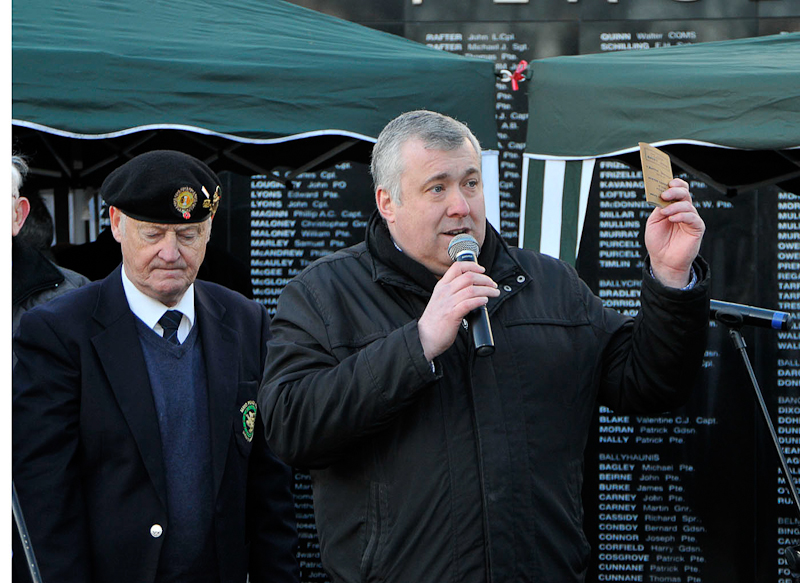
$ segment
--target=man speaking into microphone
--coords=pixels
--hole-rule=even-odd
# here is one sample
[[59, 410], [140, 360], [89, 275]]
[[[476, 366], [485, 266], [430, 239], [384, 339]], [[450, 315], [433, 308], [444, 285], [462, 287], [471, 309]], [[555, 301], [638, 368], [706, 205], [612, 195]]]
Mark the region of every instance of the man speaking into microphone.
[[[699, 370], [705, 348], [709, 314], [708, 267], [697, 255], [705, 228], [684, 181], [674, 179], [662, 196], [673, 204], [653, 211], [644, 234], [649, 255], [644, 267], [640, 314], [635, 320], [603, 306], [569, 265], [535, 252], [509, 247], [485, 219], [480, 145], [466, 126], [444, 115], [416, 110], [392, 120], [381, 133], [373, 150], [372, 167], [377, 208], [369, 222], [364, 242], [318, 260], [287, 285], [278, 303], [259, 400], [269, 445], [286, 463], [311, 470], [322, 564], [334, 582], [378, 581], [541, 582], [583, 582], [591, 549], [582, 531], [583, 452], [597, 401], [621, 412], [659, 413], [683, 404]], [[494, 349], [481, 350], [471, 328], [484, 325]], [[458, 244], [468, 240], [475, 260], [459, 260]]]

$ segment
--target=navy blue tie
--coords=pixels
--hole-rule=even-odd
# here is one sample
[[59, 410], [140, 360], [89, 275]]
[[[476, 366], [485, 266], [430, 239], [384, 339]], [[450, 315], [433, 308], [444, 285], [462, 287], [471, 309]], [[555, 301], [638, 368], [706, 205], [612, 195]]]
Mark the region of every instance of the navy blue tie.
[[182, 312], [175, 310], [167, 310], [158, 322], [162, 327], [164, 329], [163, 338], [172, 343], [177, 345], [180, 344], [177, 334], [182, 317]]

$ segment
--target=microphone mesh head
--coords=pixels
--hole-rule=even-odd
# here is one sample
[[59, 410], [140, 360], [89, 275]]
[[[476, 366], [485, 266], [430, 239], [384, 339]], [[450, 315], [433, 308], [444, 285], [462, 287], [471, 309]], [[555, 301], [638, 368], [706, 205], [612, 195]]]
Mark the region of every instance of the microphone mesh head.
[[480, 248], [475, 238], [469, 234], [463, 233], [454, 237], [449, 244], [448, 249], [448, 253], [452, 260], [456, 261], [459, 254], [465, 251], [471, 251], [477, 259]]

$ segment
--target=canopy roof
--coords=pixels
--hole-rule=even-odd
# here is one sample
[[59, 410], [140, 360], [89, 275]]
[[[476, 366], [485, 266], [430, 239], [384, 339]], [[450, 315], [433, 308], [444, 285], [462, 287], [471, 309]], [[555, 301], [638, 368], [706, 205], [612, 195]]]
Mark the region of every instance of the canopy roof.
[[530, 117], [526, 151], [532, 158], [573, 159], [621, 157], [636, 166], [640, 141], [663, 147], [677, 164], [721, 191], [733, 194], [767, 183], [783, 183], [784, 188], [800, 191], [800, 150], [791, 150], [800, 147], [800, 33], [634, 51], [550, 58], [531, 63], [532, 81], [529, 86]]
[[[299, 167], [319, 156], [366, 158], [380, 130], [392, 118], [405, 111], [426, 107], [466, 121], [486, 149], [497, 149], [494, 115], [494, 68], [491, 62], [454, 55], [278, 0], [72, 0], [63, 4], [45, 0], [28, 0], [12, 3], [13, 113], [14, 139], [40, 151], [33, 168], [68, 177], [74, 185], [94, 180], [139, 150], [182, 145], [220, 170], [232, 166], [255, 174], [278, 165]], [[247, 148], [252, 145], [275, 144], [271, 150]], [[336, 152], [355, 145], [345, 156]]]
[[530, 115], [524, 160], [520, 244], [573, 262], [578, 250], [595, 158], [617, 158], [636, 168], [640, 167], [638, 142], [647, 142], [669, 153], [676, 172], [682, 169], [728, 196], [774, 184], [800, 195], [800, 33], [634, 51], [548, 58], [530, 63], [529, 105]]

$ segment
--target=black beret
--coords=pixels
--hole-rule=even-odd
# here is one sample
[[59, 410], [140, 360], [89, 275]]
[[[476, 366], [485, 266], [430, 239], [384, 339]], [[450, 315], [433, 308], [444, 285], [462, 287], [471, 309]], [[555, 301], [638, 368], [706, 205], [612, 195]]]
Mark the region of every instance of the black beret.
[[101, 186], [101, 196], [109, 206], [115, 206], [128, 216], [142, 221], [165, 224], [197, 223], [203, 221], [216, 212], [220, 196], [220, 181], [214, 172], [205, 164], [192, 156], [173, 150], [157, 150], [138, 155], [109, 174]]

